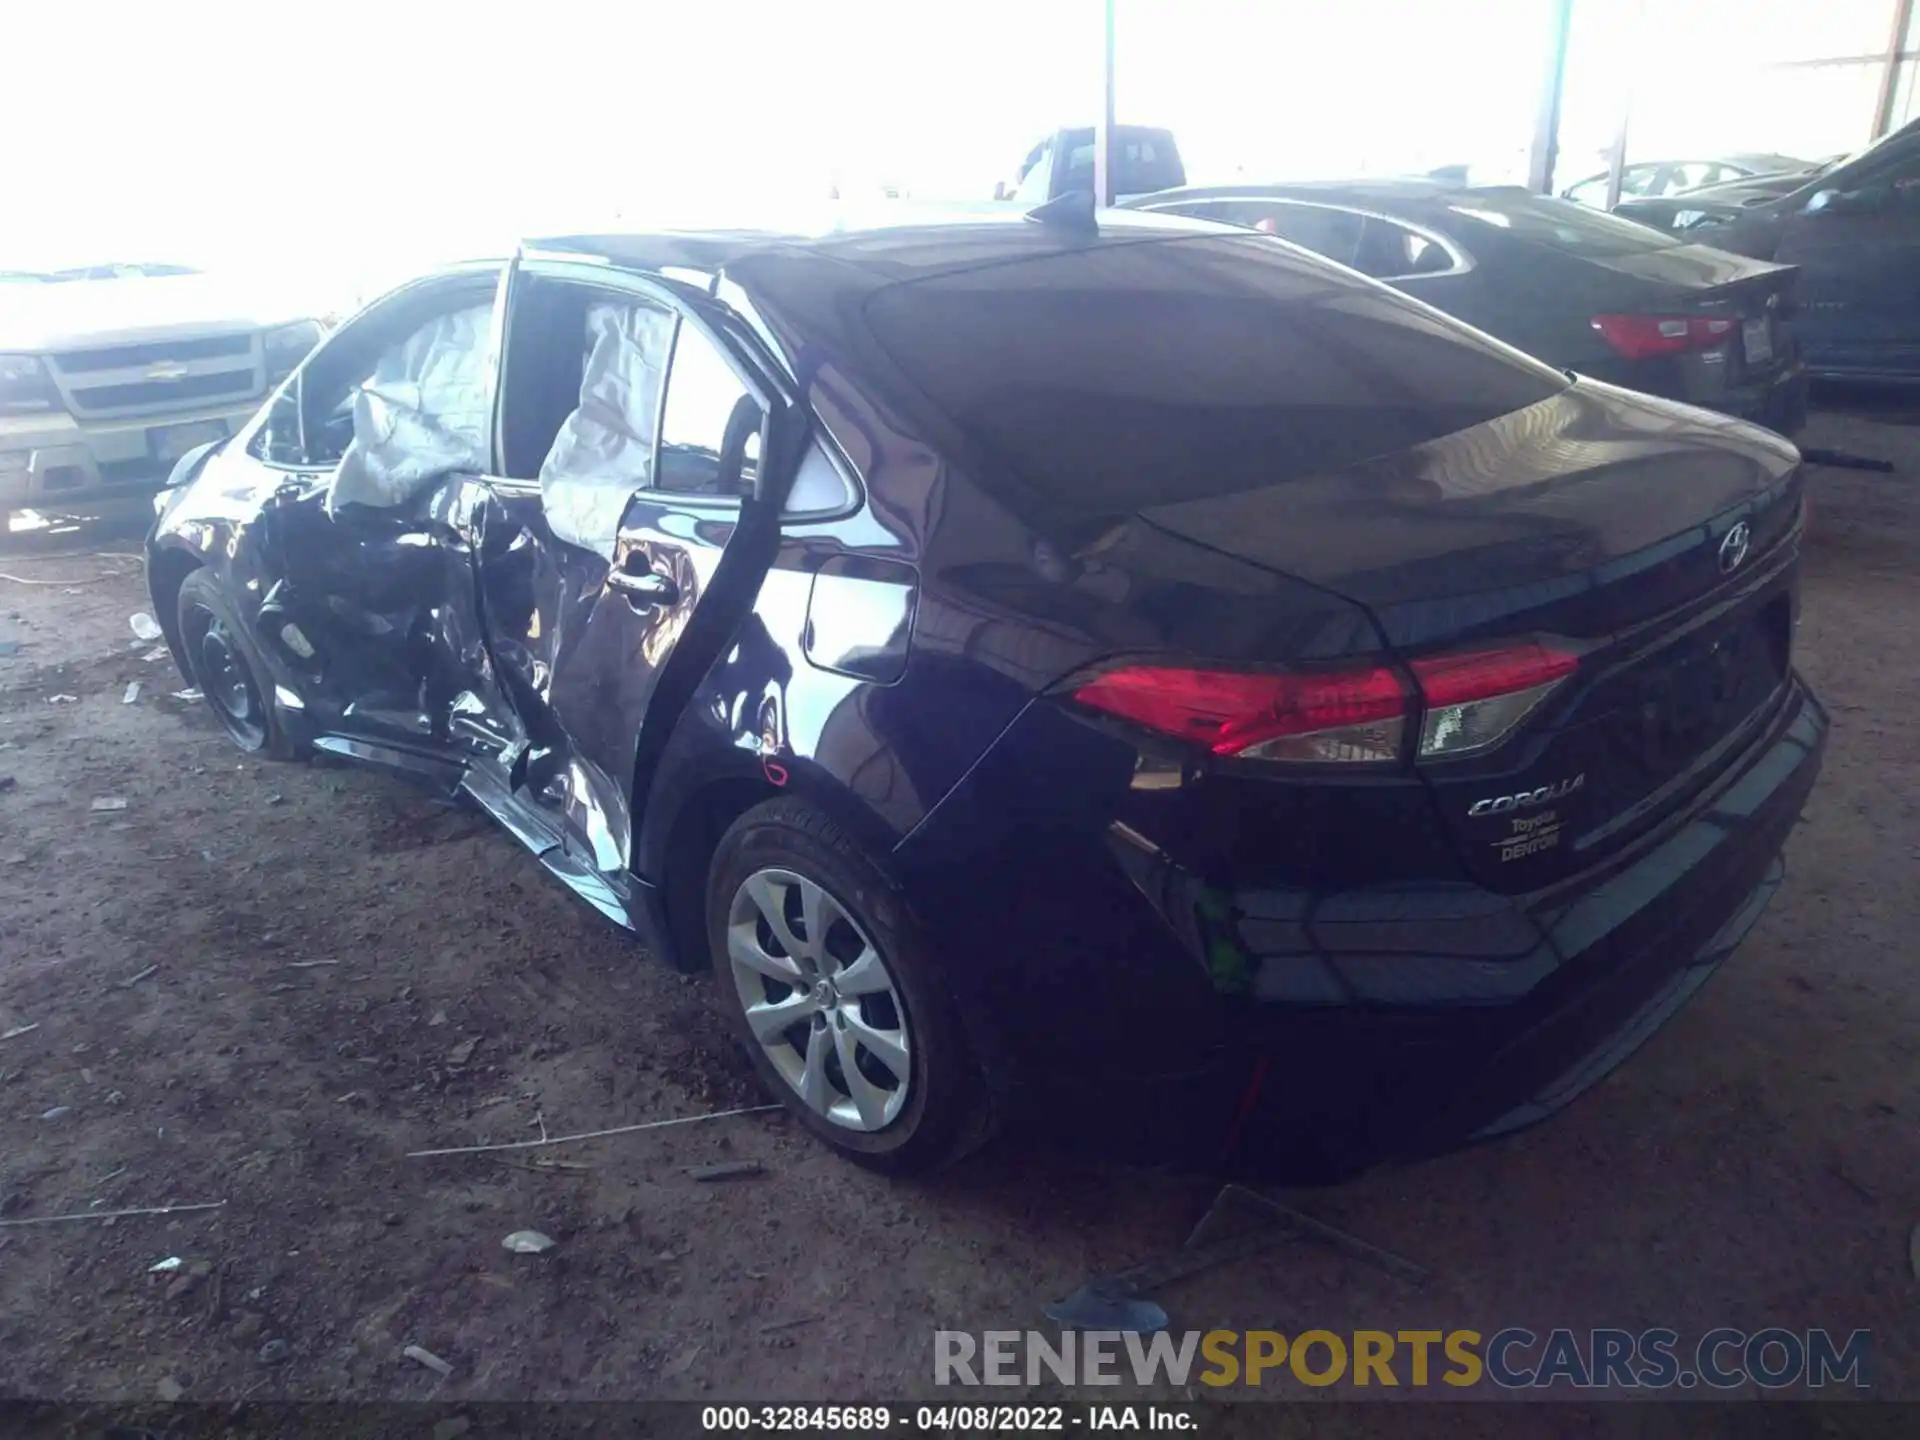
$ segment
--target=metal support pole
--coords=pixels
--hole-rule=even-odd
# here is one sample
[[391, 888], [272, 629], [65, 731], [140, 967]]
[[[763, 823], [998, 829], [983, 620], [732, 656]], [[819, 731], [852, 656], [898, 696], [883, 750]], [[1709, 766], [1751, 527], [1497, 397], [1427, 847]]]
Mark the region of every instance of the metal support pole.
[[[1610, 154], [1605, 204], [1609, 212], [1619, 203], [1626, 164], [1629, 126], [1634, 97], [1633, 82], [1629, 79], [1626, 93], [1622, 96], [1619, 122]], [[1628, 20], [1630, 37], [1635, 43], [1628, 48], [1635, 54], [1638, 50], [1638, 43], [1645, 30], [1645, 0], [1636, 0]]]
[[1558, 155], [1558, 135], [1566, 67], [1572, 0], [1547, 0], [1551, 7], [1547, 68], [1541, 91], [1529, 164], [1529, 188], [1540, 194], [1551, 194]]
[[1104, 30], [1102, 76], [1103, 100], [1096, 122], [1094, 140], [1094, 181], [1096, 206], [1103, 208], [1113, 205], [1111, 141], [1115, 115], [1115, 0], [1104, 0]]
[[1892, 128], [1894, 106], [1897, 98], [1899, 74], [1907, 34], [1911, 25], [1913, 0], [1893, 0], [1893, 20], [1877, 99], [1873, 128], [1869, 139], [1878, 139]]

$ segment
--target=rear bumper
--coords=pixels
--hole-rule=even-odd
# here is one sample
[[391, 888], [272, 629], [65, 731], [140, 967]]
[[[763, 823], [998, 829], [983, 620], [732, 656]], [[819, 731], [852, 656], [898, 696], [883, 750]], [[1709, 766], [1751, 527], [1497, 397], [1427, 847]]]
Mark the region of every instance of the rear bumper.
[[1771, 379], [1728, 392], [1726, 398], [1715, 405], [1724, 412], [1761, 425], [1780, 434], [1791, 437], [1804, 427], [1807, 421], [1809, 380], [1805, 367], [1797, 363]]
[[0, 509], [60, 509], [149, 496], [158, 490], [169, 475], [179, 450], [214, 436], [213, 426], [223, 435], [235, 434], [260, 405], [256, 397], [238, 405], [228, 402], [206, 408], [106, 421], [80, 421], [67, 414], [0, 419]]
[[1725, 364], [1709, 369], [1698, 364], [1698, 357], [1660, 357], [1649, 360], [1595, 364], [1581, 371], [1592, 378], [1712, 410], [1754, 423], [1789, 437], [1804, 428], [1807, 419], [1809, 380], [1806, 365], [1796, 353], [1791, 362], [1766, 375], [1729, 385], [1725, 381]]
[[[1028, 893], [1007, 897], [1008, 930], [977, 917], [971, 936], [1024, 956], [1025, 984], [977, 961], [955, 974], [971, 1028], [1010, 1042], [1020, 1072], [999, 1084], [1005, 1116], [1114, 1153], [1315, 1181], [1339, 1179], [1386, 1160], [1434, 1153], [1517, 1129], [1549, 1115], [1612, 1071], [1703, 985], [1754, 924], [1782, 879], [1781, 850], [1819, 771], [1828, 722], [1817, 700], [1795, 679], [1762, 731], [1704, 796], [1577, 887], [1508, 898], [1462, 884], [1286, 899], [1216, 890], [1170, 866], [1150, 874], [1131, 861], [1126, 885], [1088, 896], [1086, 869], [1060, 849], [1026, 860], [1042, 877]], [[1049, 969], [1048, 948], [1085, 955], [1084, 935], [1125, 935], [1131, 954], [1105, 948], [1107, 977], [1132, 991], [1133, 1005], [1088, 1004], [1086, 964]], [[1076, 884], [1079, 933], [1035, 933], [1049, 885]], [[1106, 1027], [1097, 1052], [1075, 1031], [1097, 1012]]]

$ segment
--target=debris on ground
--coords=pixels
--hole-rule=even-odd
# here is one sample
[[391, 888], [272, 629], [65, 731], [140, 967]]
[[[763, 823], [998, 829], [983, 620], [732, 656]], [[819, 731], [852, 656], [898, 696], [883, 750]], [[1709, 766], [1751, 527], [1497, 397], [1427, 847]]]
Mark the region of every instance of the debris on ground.
[[25, 643], [16, 639], [0, 640], [0, 658], [5, 658], [17, 655]]
[[819, 1321], [823, 1317], [816, 1315], [807, 1315], [787, 1320], [767, 1322], [760, 1326], [760, 1333], [767, 1334], [799, 1327]]
[[1151, 1301], [1107, 1293], [1095, 1282], [1077, 1290], [1065, 1300], [1044, 1307], [1044, 1315], [1066, 1328], [1074, 1330], [1151, 1334], [1166, 1330], [1169, 1322], [1165, 1310]]
[[204, 1211], [222, 1208], [228, 1202], [223, 1201], [135, 1208], [110, 1211], [88, 1211], [47, 1216], [10, 1219], [0, 1219], [0, 1226], [21, 1226], [82, 1221], [116, 1221], [121, 1218], [139, 1216], [152, 1216]]
[[518, 1254], [541, 1254], [555, 1248], [556, 1242], [544, 1233], [532, 1230], [520, 1230], [508, 1234], [503, 1241], [503, 1247], [510, 1252]]
[[451, 1067], [461, 1067], [468, 1063], [480, 1041], [479, 1037], [468, 1037], [455, 1045], [448, 1053], [446, 1063]]
[[1839, 468], [1885, 473], [1893, 473], [1896, 467], [1892, 462], [1881, 458], [1864, 456], [1841, 450], [1814, 447], [1801, 449], [1802, 457], [1807, 463]]
[[131, 988], [157, 973], [160, 967], [156, 964], [148, 967], [118, 983], [121, 988]]
[[595, 1131], [543, 1138], [536, 1140], [441, 1148], [407, 1153], [407, 1158], [426, 1158], [534, 1148], [634, 1133], [785, 1109], [780, 1104], [761, 1104], [651, 1122], [644, 1122]]
[[0, 1041], [7, 1041], [32, 1032], [40, 1027], [40, 1022], [33, 1022], [12, 1028], [0, 1033]]
[[78, 697], [72, 694], [56, 693], [46, 697], [47, 703], [56, 705], [77, 703]]
[[172, 698], [185, 703], [198, 703], [203, 697], [201, 690], [195, 687], [172, 692]]
[[285, 1339], [274, 1338], [267, 1341], [261, 1346], [258, 1352], [259, 1363], [266, 1366], [274, 1366], [284, 1363], [291, 1356], [291, 1347]]
[[123, 694], [122, 704], [133, 704], [138, 700], [142, 686], [140, 681], [136, 680], [128, 683]]
[[417, 1345], [407, 1345], [401, 1352], [403, 1356], [445, 1377], [450, 1377], [453, 1373], [453, 1366], [433, 1353]]
[[180, 1270], [184, 1263], [181, 1256], [169, 1256], [149, 1267], [148, 1274], [154, 1274], [169, 1273]]
[[[1179, 1250], [1132, 1268], [1088, 1282], [1064, 1300], [1044, 1307], [1046, 1316], [1075, 1329], [1150, 1332], [1166, 1328], [1167, 1316], [1161, 1307], [1141, 1298], [1148, 1292], [1290, 1240], [1310, 1238], [1355, 1258], [1366, 1260], [1414, 1284], [1424, 1283], [1429, 1273], [1422, 1267], [1285, 1205], [1256, 1190], [1232, 1183], [1225, 1185]], [[1239, 1227], [1230, 1223], [1236, 1209], [1247, 1217]]]
[[688, 1172], [695, 1181], [712, 1182], [762, 1175], [765, 1169], [756, 1161], [732, 1161], [693, 1167]]
[[186, 1388], [174, 1377], [163, 1377], [156, 1384], [156, 1394], [158, 1399], [166, 1403], [173, 1403], [182, 1399]]
[[95, 797], [90, 804], [90, 810], [94, 812], [114, 812], [123, 811], [128, 808], [128, 801], [123, 797], [115, 796]]
[[17, 779], [12, 775], [9, 774], [5, 775], [0, 775], [0, 792], [8, 791], [14, 788], [17, 784]]
[[143, 612], [137, 612], [129, 616], [129, 626], [136, 639], [150, 643], [162, 638], [163, 632], [161, 627], [151, 614]]
[[156, 646], [141, 656], [143, 663], [152, 663], [167, 658], [170, 652], [165, 645]]
[[44, 1122], [51, 1122], [59, 1120], [71, 1113], [71, 1107], [65, 1106], [57, 1106], [47, 1110], [40, 1115], [39, 1119]]

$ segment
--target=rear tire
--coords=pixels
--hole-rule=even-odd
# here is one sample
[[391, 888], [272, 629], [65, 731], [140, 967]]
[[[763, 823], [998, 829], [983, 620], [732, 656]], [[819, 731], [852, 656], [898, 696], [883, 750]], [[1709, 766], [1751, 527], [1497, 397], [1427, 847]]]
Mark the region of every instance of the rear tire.
[[800, 799], [783, 797], [754, 807], [733, 824], [719, 842], [708, 876], [707, 931], [720, 1001], [767, 1087], [809, 1131], [845, 1158], [878, 1172], [904, 1175], [932, 1171], [977, 1148], [989, 1131], [985, 1089], [928, 940], [879, 866], [828, 816]]
[[180, 641], [194, 680], [212, 714], [241, 751], [279, 760], [300, 760], [312, 753], [303, 738], [289, 733], [273, 700], [273, 682], [258, 649], [213, 576], [204, 569], [196, 569], [185, 578], [178, 593], [176, 609]]

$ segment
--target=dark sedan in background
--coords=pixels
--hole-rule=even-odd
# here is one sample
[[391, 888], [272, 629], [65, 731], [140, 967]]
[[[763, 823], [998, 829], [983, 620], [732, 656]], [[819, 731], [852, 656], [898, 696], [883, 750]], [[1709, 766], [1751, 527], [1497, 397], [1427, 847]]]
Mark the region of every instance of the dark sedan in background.
[[[1622, 199], [1670, 196], [1702, 187], [1810, 171], [1815, 162], [1773, 153], [1740, 153], [1709, 160], [1662, 160], [1637, 162], [1624, 167], [1620, 194]], [[1563, 198], [1604, 210], [1610, 174], [1604, 171], [1571, 184], [1561, 192]]]
[[1817, 774], [1827, 721], [1790, 663], [1803, 517], [1800, 459], [1777, 435], [1558, 371], [1300, 249], [1215, 226], [1112, 210], [1090, 225], [1034, 221], [1002, 215], [821, 236], [582, 237], [418, 280], [341, 326], [237, 438], [186, 460], [149, 544], [151, 595], [179, 665], [241, 749], [290, 758], [318, 749], [460, 791], [501, 821], [555, 877], [672, 962], [716, 972], [715, 996], [768, 1087], [818, 1139], [863, 1164], [904, 1172], [964, 1152], [995, 1118], [1062, 1137], [1306, 1177], [1503, 1132], [1552, 1112], [1623, 1060], [1731, 954], [1781, 882], [1781, 849]]
[[1806, 420], [1806, 383], [1795, 332], [1795, 273], [1793, 269], [1690, 243], [1579, 205], [1509, 187], [1467, 187], [1430, 179], [1177, 189], [1129, 202], [1134, 207], [1260, 229], [1393, 285], [1559, 368], [1737, 415], [1791, 436]]
[[1617, 213], [1675, 231], [1682, 238], [1799, 268], [1801, 275], [1799, 329], [1809, 372], [1826, 378], [1920, 381], [1920, 123], [1915, 121], [1840, 164], [1818, 170], [1784, 191], [1773, 182], [1719, 188], [1665, 200], [1624, 203]]

